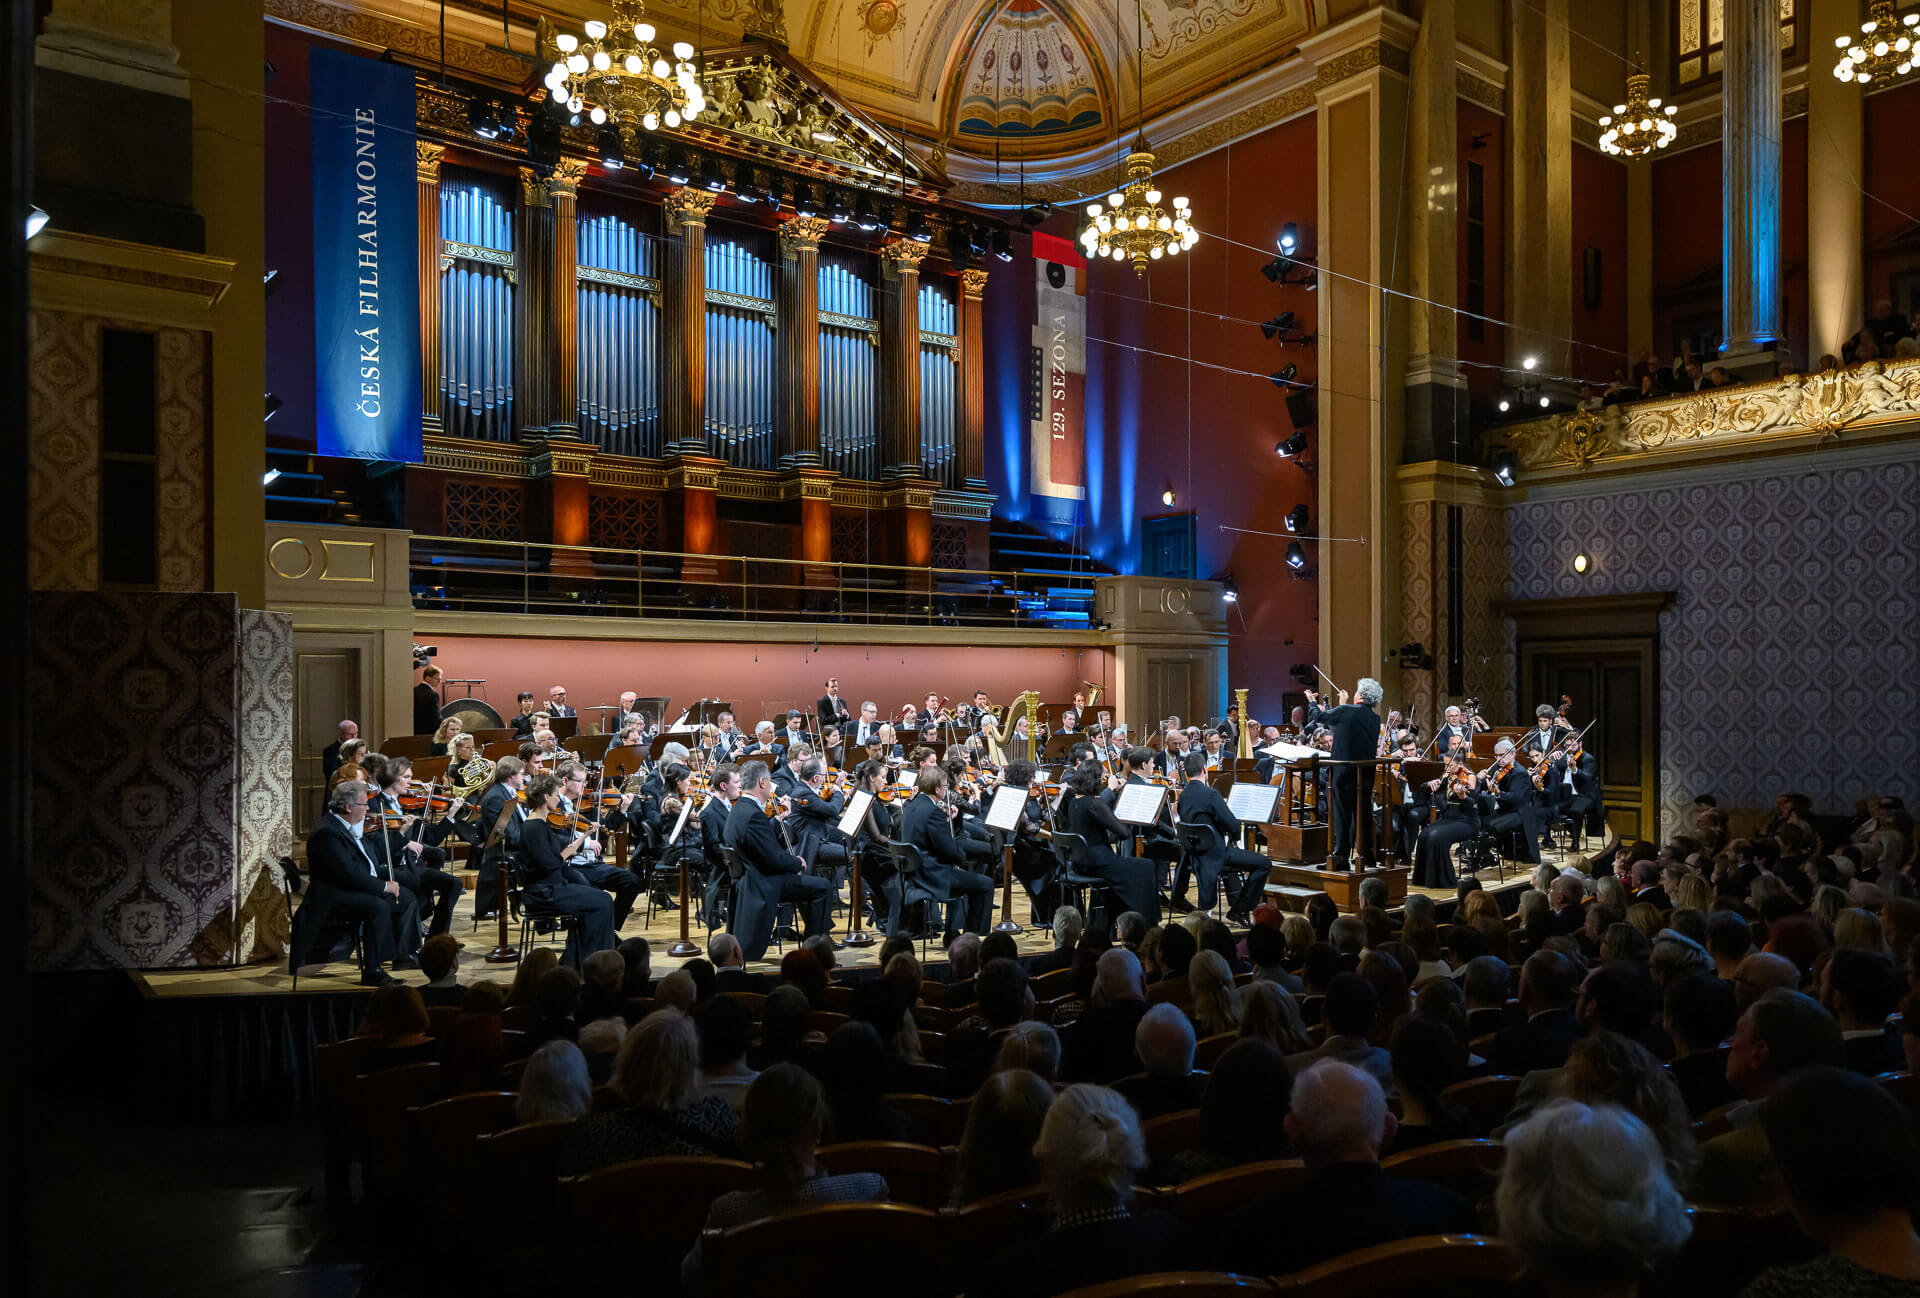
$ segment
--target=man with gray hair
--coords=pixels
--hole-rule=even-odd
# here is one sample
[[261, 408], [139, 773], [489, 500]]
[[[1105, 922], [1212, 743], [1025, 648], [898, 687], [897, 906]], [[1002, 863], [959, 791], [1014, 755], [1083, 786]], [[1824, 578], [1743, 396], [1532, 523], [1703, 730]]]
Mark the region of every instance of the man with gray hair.
[[707, 947], [707, 958], [716, 970], [714, 985], [717, 992], [745, 992], [767, 994], [778, 985], [778, 980], [768, 975], [747, 972], [744, 967], [744, 953], [738, 940], [728, 932], [718, 931], [709, 936]]
[[297, 969], [307, 953], [303, 950], [331, 914], [347, 914], [362, 926], [363, 985], [379, 987], [399, 982], [382, 968], [390, 959], [396, 968], [413, 968], [421, 937], [417, 897], [391, 879], [391, 869], [372, 856], [361, 833], [368, 807], [369, 785], [348, 779], [336, 785], [327, 796], [327, 811], [309, 833], [308, 846], [309, 888], [296, 916], [290, 945], [292, 965]]
[[1450, 1189], [1417, 1179], [1386, 1176], [1378, 1164], [1381, 1152], [1391, 1144], [1398, 1128], [1379, 1083], [1364, 1071], [1336, 1060], [1321, 1060], [1295, 1078], [1284, 1129], [1306, 1163], [1309, 1179], [1300, 1187], [1259, 1200], [1230, 1217], [1224, 1232], [1227, 1269], [1248, 1274], [1285, 1274], [1352, 1251], [1416, 1236], [1472, 1233], [1477, 1225], [1472, 1201]]
[[[1329, 781], [1333, 845], [1327, 868], [1344, 871], [1352, 867], [1351, 856], [1357, 846], [1364, 867], [1372, 865], [1377, 834], [1372, 815], [1373, 770], [1372, 766], [1334, 765]], [[1377, 753], [1382, 722], [1376, 708], [1384, 696], [1378, 680], [1362, 677], [1357, 686], [1358, 701], [1350, 704], [1347, 690], [1338, 690], [1339, 706], [1323, 711], [1318, 719], [1332, 734], [1331, 760], [1335, 763], [1369, 762]], [[1355, 842], [1356, 820], [1359, 824], [1359, 843]]]
[[964, 933], [954, 939], [948, 947], [949, 968], [947, 982], [956, 983], [972, 980], [979, 973], [981, 940], [978, 934]]
[[1133, 1106], [1143, 1123], [1154, 1118], [1199, 1107], [1206, 1077], [1194, 1074], [1192, 1067], [1196, 1044], [1195, 1030], [1186, 1013], [1168, 1001], [1150, 1007], [1140, 1020], [1135, 1033], [1135, 1053], [1143, 1069], [1141, 1074], [1120, 1079], [1114, 1086]]
[[1135, 1053], [1135, 1033], [1146, 1011], [1144, 974], [1137, 956], [1122, 946], [1105, 951], [1097, 962], [1092, 1004], [1081, 1016], [1061, 1030], [1066, 1076], [1072, 1080], [1104, 1084], [1138, 1071]]
[[1070, 968], [1075, 950], [1082, 936], [1084, 923], [1081, 913], [1075, 906], [1063, 905], [1054, 910], [1051, 922], [1054, 949], [1030, 961], [1029, 972], [1036, 977], [1055, 970]]

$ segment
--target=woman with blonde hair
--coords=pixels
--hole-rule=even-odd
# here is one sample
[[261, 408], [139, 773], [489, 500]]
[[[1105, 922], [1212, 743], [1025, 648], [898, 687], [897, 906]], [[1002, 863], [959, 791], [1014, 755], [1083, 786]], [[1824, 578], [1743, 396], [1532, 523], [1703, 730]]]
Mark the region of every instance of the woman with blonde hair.
[[1839, 913], [1834, 922], [1834, 945], [1838, 948], [1852, 947], [1892, 957], [1893, 951], [1878, 919], [1868, 911], [1855, 907], [1849, 907]]
[[1238, 1031], [1240, 1039], [1263, 1039], [1289, 1055], [1312, 1049], [1314, 1045], [1297, 999], [1279, 984], [1257, 978], [1241, 990], [1242, 1005]]
[[1673, 909], [1694, 909], [1705, 913], [1711, 911], [1714, 899], [1714, 891], [1710, 882], [1700, 874], [1690, 872], [1677, 884], [1672, 897]]
[[457, 715], [444, 718], [434, 733], [427, 755], [433, 757], [449, 755], [451, 743], [455, 737], [463, 733], [463, 722]]
[[1626, 922], [1640, 932], [1650, 942], [1666, 925], [1666, 917], [1659, 907], [1651, 902], [1634, 902], [1626, 911]]
[[1614, 1104], [1634, 1114], [1653, 1133], [1665, 1156], [1669, 1176], [1684, 1184], [1698, 1154], [1691, 1128], [1691, 1116], [1679, 1088], [1664, 1065], [1639, 1043], [1611, 1031], [1601, 1030], [1575, 1043], [1554, 1086], [1555, 1097], [1590, 1104]]
[[1304, 915], [1296, 912], [1287, 914], [1282, 920], [1281, 930], [1287, 948], [1283, 964], [1291, 972], [1296, 972], [1304, 962], [1307, 950], [1313, 945], [1316, 939], [1311, 921]]
[[977, 1091], [970, 1106], [957, 1153], [952, 1206], [956, 1208], [1004, 1192], [1038, 1184], [1040, 1177], [1035, 1148], [1046, 1114], [1055, 1097], [1053, 1088], [1045, 1078], [1022, 1068], [1010, 1068], [990, 1075]]
[[1197, 1035], [1203, 1037], [1237, 1031], [1242, 1011], [1242, 999], [1233, 975], [1224, 958], [1216, 951], [1202, 950], [1191, 960], [1188, 976], [1191, 1004], [1188, 1012], [1194, 1023]]
[[1810, 907], [1816, 919], [1829, 930], [1833, 929], [1841, 913], [1849, 907], [1850, 899], [1845, 889], [1833, 884], [1822, 884], [1815, 890]]

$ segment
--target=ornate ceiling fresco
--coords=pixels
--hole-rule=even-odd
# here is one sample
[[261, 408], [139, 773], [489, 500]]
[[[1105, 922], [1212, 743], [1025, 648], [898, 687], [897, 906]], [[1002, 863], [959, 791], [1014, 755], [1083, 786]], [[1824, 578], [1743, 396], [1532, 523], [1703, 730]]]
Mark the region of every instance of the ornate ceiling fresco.
[[954, 141], [950, 148], [970, 150], [990, 141], [1063, 142], [1052, 137], [1088, 138], [1110, 129], [1105, 106], [1112, 94], [1099, 83], [1105, 66], [1088, 50], [1088, 44], [1060, 15], [1036, 0], [1005, 0], [976, 37], [949, 96]]

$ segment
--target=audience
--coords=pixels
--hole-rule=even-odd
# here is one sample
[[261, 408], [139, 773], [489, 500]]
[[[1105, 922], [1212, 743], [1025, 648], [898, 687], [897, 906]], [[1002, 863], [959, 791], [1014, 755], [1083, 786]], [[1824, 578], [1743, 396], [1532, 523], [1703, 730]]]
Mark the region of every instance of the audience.
[[1054, 1099], [1054, 1089], [1044, 1078], [1020, 1068], [1009, 1068], [992, 1074], [974, 1095], [957, 1152], [952, 1206], [959, 1207], [1007, 1191], [1038, 1185], [1040, 1178], [1035, 1149], [1046, 1113]]
[[508, 997], [508, 1006], [533, 1008], [536, 1004], [536, 991], [541, 979], [559, 965], [558, 951], [550, 946], [536, 946], [533, 950], [526, 952], [518, 965]]
[[740, 1119], [723, 1098], [699, 1097], [697, 1090], [699, 1043], [694, 1022], [676, 1010], [658, 1010], [628, 1032], [619, 1053], [611, 1085], [624, 1106], [604, 1113], [591, 1113], [576, 1121], [561, 1163], [568, 1174], [577, 1174], [633, 1159], [671, 1155], [735, 1157]]
[[700, 1066], [697, 1093], [701, 1099], [719, 1097], [737, 1113], [744, 1111], [746, 1093], [758, 1074], [745, 1062], [753, 1031], [753, 1016], [746, 1004], [736, 997], [721, 995], [699, 1006], [694, 1015], [699, 1044]]
[[1670, 1179], [1661, 1143], [1634, 1114], [1618, 1107], [1560, 1100], [1547, 1105], [1506, 1136], [1504, 1168], [1494, 1202], [1500, 1238], [1517, 1253], [1531, 1280], [1544, 1286], [1548, 1298], [1587, 1298], [1591, 1295], [1631, 1296], [1649, 1269], [1681, 1250], [1692, 1229], [1684, 1202]]
[[1198, 1107], [1204, 1091], [1205, 1077], [1192, 1072], [1196, 1040], [1193, 1025], [1185, 1014], [1175, 1006], [1165, 1003], [1149, 1007], [1136, 1028], [1135, 1053], [1144, 1071], [1114, 1082], [1114, 1088], [1132, 1104], [1143, 1123], [1160, 1116]]
[[1312, 1049], [1313, 1042], [1297, 999], [1277, 983], [1257, 979], [1243, 989], [1239, 1037], [1263, 1040], [1275, 1046], [1286, 1056]]
[[1227, 961], [1217, 951], [1203, 950], [1194, 957], [1189, 972], [1189, 1011], [1196, 1033], [1202, 1037], [1236, 1032], [1242, 1011], [1241, 995]]
[[1317, 1061], [1334, 1060], [1354, 1066], [1369, 1074], [1389, 1095], [1395, 1091], [1389, 1051], [1371, 1042], [1380, 1007], [1375, 985], [1356, 973], [1341, 973], [1332, 980], [1322, 1005], [1322, 1019], [1326, 1026], [1326, 1038], [1320, 1046], [1288, 1056], [1287, 1065], [1296, 1077]]
[[1554, 951], [1539, 951], [1528, 957], [1521, 970], [1518, 998], [1525, 1019], [1497, 1031], [1486, 1055], [1493, 1072], [1518, 1076], [1537, 1069], [1559, 1068], [1579, 1033], [1571, 1006], [1578, 977], [1572, 961]]
[[1309, 1168], [1305, 1185], [1260, 1200], [1232, 1215], [1224, 1231], [1226, 1269], [1257, 1275], [1283, 1274], [1350, 1251], [1413, 1236], [1471, 1232], [1476, 1224], [1473, 1204], [1455, 1191], [1413, 1178], [1387, 1177], [1378, 1164], [1382, 1151], [1392, 1144], [1398, 1127], [1379, 1083], [1371, 1074], [1334, 1059], [1322, 1059], [1295, 1076], [1284, 1130]]
[[1901, 973], [1890, 956], [1864, 947], [1837, 946], [1821, 970], [1818, 982], [1821, 1003], [1839, 1024], [1842, 1040], [1840, 1065], [1868, 1076], [1904, 1070], [1906, 1063], [1905, 1053], [1896, 1035], [1886, 1030], [1885, 1022], [1898, 1006], [1905, 988]]
[[1061, 1033], [1068, 1079], [1079, 1082], [1109, 1083], [1137, 1070], [1133, 1037], [1146, 1010], [1145, 993], [1141, 963], [1134, 953], [1123, 946], [1105, 951], [1097, 961], [1093, 1000], [1087, 1011]]
[[1036, 1022], [1022, 1022], [1008, 1030], [1001, 1039], [999, 1049], [993, 1060], [992, 1072], [997, 1073], [1013, 1069], [1028, 1071], [1038, 1076], [1050, 1086], [1058, 1086], [1061, 1082], [1062, 1047], [1059, 1036], [1050, 1025]]
[[1395, 1153], [1442, 1141], [1476, 1138], [1482, 1134], [1464, 1111], [1447, 1103], [1441, 1095], [1445, 1088], [1464, 1077], [1468, 1049], [1443, 1020], [1420, 1013], [1404, 1018], [1393, 1035], [1390, 1053], [1392, 1070], [1400, 1105], [1396, 1136], [1391, 1147]]
[[1743, 1099], [1727, 1113], [1734, 1129], [1705, 1142], [1694, 1179], [1694, 1198], [1705, 1202], [1752, 1206], [1773, 1198], [1772, 1163], [1766, 1131], [1757, 1119], [1761, 1102], [1794, 1073], [1817, 1066], [1837, 1065], [1843, 1052], [1840, 1029], [1818, 1002], [1798, 992], [1775, 988], [1746, 1008], [1735, 1026], [1727, 1061], [1727, 1080]]
[[1206, 1080], [1199, 1109], [1201, 1130], [1198, 1142], [1176, 1153], [1156, 1170], [1156, 1182], [1174, 1184], [1244, 1164], [1287, 1158], [1293, 1155], [1282, 1120], [1289, 1109], [1292, 1080], [1282, 1053], [1267, 1041], [1243, 1040], [1226, 1050]]
[[1662, 1024], [1675, 1049], [1667, 1067], [1684, 1100], [1689, 1112], [1695, 1119], [1738, 1098], [1726, 1078], [1726, 1053], [1721, 1047], [1733, 1030], [1737, 1015], [1733, 987], [1728, 983], [1710, 975], [1692, 975], [1668, 984], [1664, 998]]
[[868, 1141], [902, 1141], [910, 1138], [910, 1124], [904, 1115], [883, 1101], [899, 1071], [899, 1064], [891, 1057], [878, 1030], [870, 1022], [854, 1021], [838, 1026], [821, 1051], [819, 1072], [832, 1118], [835, 1142]]
[[585, 1054], [573, 1043], [562, 1040], [547, 1043], [534, 1052], [522, 1071], [514, 1106], [515, 1122], [522, 1123], [574, 1120], [591, 1109], [592, 1087]]
[[449, 933], [438, 933], [427, 938], [422, 944], [417, 957], [421, 971], [429, 981], [420, 990], [424, 1003], [430, 1008], [441, 1006], [459, 1007], [467, 991], [456, 980], [458, 956], [462, 944]]

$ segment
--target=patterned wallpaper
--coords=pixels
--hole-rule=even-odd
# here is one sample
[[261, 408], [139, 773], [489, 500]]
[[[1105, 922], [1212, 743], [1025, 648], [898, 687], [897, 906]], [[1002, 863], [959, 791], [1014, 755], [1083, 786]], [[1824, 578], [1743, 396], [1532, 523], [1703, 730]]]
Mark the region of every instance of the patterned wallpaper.
[[[1532, 498], [1509, 511], [1510, 592], [1519, 599], [1674, 590], [1678, 597], [1660, 621], [1660, 798], [1663, 832], [1674, 832], [1692, 795], [1712, 791], [1725, 806], [1760, 807], [1781, 791], [1805, 791], [1820, 811], [1843, 811], [1865, 787], [1884, 789], [1912, 800], [1917, 792], [1909, 736], [1920, 710], [1920, 529], [1915, 526], [1915, 502], [1920, 499], [1920, 458], [1911, 442], [1887, 452], [1834, 450], [1661, 478], [1655, 486], [1599, 482], [1531, 489]], [[1594, 556], [1591, 574], [1577, 578], [1563, 559], [1580, 547]]]
[[[1445, 705], [1457, 700], [1446, 695], [1448, 626], [1446, 502], [1417, 501], [1406, 504], [1402, 516], [1402, 611], [1405, 641], [1422, 643], [1437, 661], [1434, 670], [1401, 672], [1401, 703], [1430, 738], [1441, 721]], [[1462, 527], [1463, 697], [1481, 697], [1490, 722], [1505, 724], [1515, 670], [1512, 640], [1503, 623], [1492, 615], [1491, 602], [1504, 595], [1506, 578], [1506, 521], [1504, 511], [1466, 502], [1460, 506]]]
[[[236, 955], [235, 896], [240, 889], [240, 955], [266, 943], [279, 897], [262, 889], [261, 856], [282, 850], [290, 836], [291, 628], [287, 615], [238, 611], [233, 594], [45, 592], [36, 594], [30, 684], [36, 696], [65, 700], [57, 714], [37, 710], [30, 721], [32, 747], [62, 758], [37, 764], [32, 795], [35, 843], [29, 878], [30, 959], [35, 969], [156, 968], [229, 963]], [[96, 736], [101, 742], [75, 744], [75, 735]]]
[[99, 582], [100, 416], [100, 335], [103, 328], [142, 330], [155, 334], [157, 536], [157, 588], [164, 590], [194, 591], [206, 584], [206, 481], [208, 337], [204, 332], [152, 326], [46, 310], [31, 312], [29, 406], [34, 436], [30, 453], [31, 585], [37, 590], [92, 590]]

